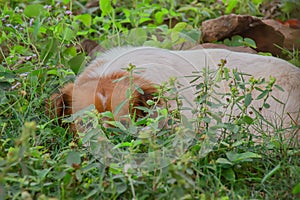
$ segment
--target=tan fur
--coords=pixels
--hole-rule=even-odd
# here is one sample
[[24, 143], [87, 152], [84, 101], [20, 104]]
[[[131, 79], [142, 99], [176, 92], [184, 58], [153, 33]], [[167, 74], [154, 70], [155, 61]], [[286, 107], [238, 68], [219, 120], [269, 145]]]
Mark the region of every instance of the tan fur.
[[50, 101], [51, 103], [47, 111], [53, 119], [55, 115], [60, 117], [73, 114], [93, 104], [99, 112], [110, 111], [114, 113], [119, 105], [124, 101], [126, 102], [119, 112], [115, 116], [115, 120], [121, 120], [121, 116], [135, 113], [137, 117], [142, 117], [145, 115], [140, 109], [133, 109], [138, 106], [150, 107], [146, 103], [148, 99], [153, 99], [153, 94], [158, 92], [153, 83], [138, 76], [133, 76], [133, 84], [139, 87], [143, 90], [143, 94], [141, 94], [133, 87], [131, 88], [132, 92], [132, 100], [133, 108], [130, 114], [129, 107], [129, 102], [126, 93], [130, 86], [129, 73], [123, 72], [118, 72], [98, 78], [91, 78], [87, 81], [81, 81], [80, 84], [76, 82], [74, 83], [68, 84], [61, 89], [60, 93], [56, 93], [51, 96]]
[[46, 107], [46, 113], [52, 118], [59, 116], [59, 117], [68, 115], [72, 114], [72, 95], [74, 84], [75, 83], [70, 83], [66, 85], [58, 92], [60, 93], [54, 93], [46, 103], [48, 104]]
[[[154, 84], [160, 85], [171, 77], [181, 77], [180, 81], [184, 87], [189, 87], [192, 79], [184, 76], [189, 76], [196, 71], [201, 72], [204, 68], [212, 70], [217, 69], [221, 59], [226, 59], [227, 63], [226, 67], [231, 70], [236, 69], [240, 72], [246, 73], [258, 78], [264, 78], [269, 81], [270, 75], [278, 80], [276, 83], [282, 87], [284, 91], [274, 88], [271, 94], [277, 99], [284, 103], [283, 105], [272, 98], [269, 98], [270, 109], [265, 109], [261, 113], [267, 120], [280, 121], [284, 127], [289, 127], [292, 125], [300, 125], [300, 69], [285, 61], [277, 58], [244, 53], [233, 52], [221, 49], [202, 49], [186, 51], [172, 51], [148, 47], [130, 47], [126, 48], [116, 48], [101, 56], [94, 60], [77, 79], [74, 85], [70, 84], [66, 86], [61, 90], [61, 94], [54, 94], [51, 98], [56, 108], [53, 112], [59, 116], [75, 113], [93, 103], [99, 112], [108, 111], [114, 112], [119, 104], [126, 99], [126, 92], [129, 87], [129, 83], [128, 79], [124, 79], [116, 83], [113, 81], [127, 74], [121, 70], [131, 64], [136, 65], [137, 69], [142, 68], [141, 73], [134, 77], [134, 83], [144, 90], [145, 94], [141, 95], [136, 91], [133, 92], [134, 105], [145, 105], [146, 100], [152, 98], [152, 93], [157, 91], [153, 85]], [[184, 97], [182, 106], [195, 108], [195, 88], [190, 88], [180, 93]], [[116, 120], [120, 120], [120, 116], [130, 114], [128, 101], [115, 117]], [[220, 85], [219, 92], [228, 92], [228, 86], [226, 82], [222, 82], [223, 85]], [[257, 110], [262, 104], [262, 100], [253, 100], [253, 105]], [[196, 117], [190, 112], [185, 112], [186, 116], [190, 118]], [[72, 110], [63, 105], [72, 105]], [[136, 113], [141, 117], [144, 113]], [[226, 113], [225, 109], [220, 111]], [[199, 79], [200, 82], [204, 80]]]

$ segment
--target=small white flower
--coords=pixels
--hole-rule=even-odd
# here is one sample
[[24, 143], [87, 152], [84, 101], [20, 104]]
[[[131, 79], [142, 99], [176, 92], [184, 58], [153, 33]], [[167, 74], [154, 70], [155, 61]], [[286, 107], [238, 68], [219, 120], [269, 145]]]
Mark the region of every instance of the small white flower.
[[33, 26], [32, 25], [34, 21], [34, 18], [31, 18], [29, 22], [29, 26]]
[[65, 14], [70, 15], [72, 15], [72, 11], [68, 10], [66, 10]]

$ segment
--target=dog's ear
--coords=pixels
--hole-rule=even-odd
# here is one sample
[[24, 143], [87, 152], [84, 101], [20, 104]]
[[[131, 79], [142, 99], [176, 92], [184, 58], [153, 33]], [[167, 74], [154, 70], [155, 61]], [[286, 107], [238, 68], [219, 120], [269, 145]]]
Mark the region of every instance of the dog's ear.
[[59, 119], [59, 122], [61, 122], [61, 117], [72, 114], [72, 98], [74, 83], [69, 83], [60, 90], [59, 93], [55, 93], [51, 96], [49, 100], [46, 101], [46, 114], [50, 116], [51, 119], [54, 119], [56, 117], [60, 118]]
[[[158, 92], [158, 90], [156, 86], [152, 83], [151, 84], [147, 84], [143, 85], [140, 87], [141, 91], [136, 90], [133, 95], [133, 108], [134, 108], [132, 112], [133, 112], [132, 115], [135, 111], [135, 113], [138, 118], [144, 117], [148, 114], [143, 111], [135, 107], [144, 107], [148, 108], [150, 107], [147, 103], [148, 100], [154, 100], [155, 96]], [[158, 102], [159, 106], [161, 103], [162, 102]]]
[[[146, 117], [147, 113], [135, 107], [144, 107], [148, 108], [150, 107], [147, 103], [148, 100], [154, 100], [154, 93], [157, 93], [158, 91], [157, 87], [150, 81], [138, 76], [134, 76], [133, 84], [135, 85], [131, 88], [132, 95], [130, 100], [128, 95], [130, 84], [129, 78], [127, 77], [116, 83], [115, 84], [110, 100], [111, 106], [111, 110], [115, 115], [115, 120], [126, 120], [125, 116], [129, 114], [133, 115], [135, 113], [136, 117], [139, 118]], [[129, 109], [132, 104], [132, 110]], [[118, 110], [117, 114], [114, 112]]]

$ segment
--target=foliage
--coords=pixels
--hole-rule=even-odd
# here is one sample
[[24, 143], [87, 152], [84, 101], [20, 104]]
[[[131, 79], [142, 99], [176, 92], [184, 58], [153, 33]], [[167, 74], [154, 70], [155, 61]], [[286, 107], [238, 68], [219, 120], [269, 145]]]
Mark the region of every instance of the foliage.
[[[72, 81], [89, 60], [81, 46], [81, 39], [88, 38], [94, 40], [107, 48], [126, 44], [156, 46], [170, 49], [185, 42], [197, 43], [200, 35], [199, 27], [203, 20], [233, 12], [260, 15], [258, 7], [263, 1], [223, 1], [223, 5], [215, 1], [193, 1], [189, 0], [175, 1], [164, 0], [156, 1], [118, 1], [100, 0], [100, 7], [92, 8], [83, 7], [88, 1], [17, 1], [0, 1], [0, 42], [1, 46], [0, 53], [0, 199], [168, 199], [294, 199], [299, 195], [300, 167], [299, 158], [299, 144], [292, 144], [282, 141], [279, 134], [283, 131], [278, 127], [278, 136], [263, 135], [259, 144], [253, 142], [254, 136], [250, 130], [250, 126], [256, 125], [260, 118], [258, 114], [253, 117], [247, 116], [247, 111], [251, 110], [252, 94], [242, 86], [248, 85], [254, 91], [259, 84], [262, 99], [270, 98], [272, 87], [278, 87], [274, 81], [250, 79], [246, 82], [244, 75], [226, 68], [226, 61], [220, 61], [220, 71], [206, 71], [196, 75], [193, 83], [198, 92], [197, 130], [191, 130], [191, 126], [181, 117], [174, 113], [170, 115], [167, 109], [156, 108], [157, 118], [145, 118], [138, 120], [132, 120], [132, 124], [126, 129], [122, 123], [113, 121], [107, 122], [115, 127], [103, 127], [103, 118], [112, 118], [113, 113], [97, 113], [92, 106], [83, 111], [78, 116], [84, 113], [89, 126], [96, 127], [85, 134], [70, 134], [69, 129], [60, 127], [57, 119], [51, 120], [45, 112], [45, 102], [53, 92], [66, 83]], [[228, 105], [241, 109], [241, 118], [220, 119], [220, 115], [214, 111], [216, 105], [211, 102], [216, 86], [228, 78], [233, 80], [230, 94], [222, 94], [229, 98]], [[176, 158], [166, 156], [171, 160], [156, 160], [152, 158], [160, 154], [157, 150], [161, 146], [177, 151]], [[254, 46], [253, 41], [237, 36], [224, 42], [231, 46], [241, 45]], [[140, 161], [130, 155], [145, 155], [148, 163], [158, 162], [162, 167], [149, 169], [143, 165], [134, 165]], [[177, 94], [176, 88], [177, 80], [171, 80], [162, 90], [158, 97], [162, 99], [165, 89]], [[288, 16], [293, 8], [286, 3], [291, 1], [284, 1], [283, 14]], [[287, 52], [293, 62], [299, 64], [298, 53]], [[170, 125], [164, 129], [158, 125], [167, 120]], [[107, 154], [101, 156], [105, 150], [111, 150], [111, 155]], [[150, 115], [153, 111], [141, 107]], [[217, 131], [220, 135], [219, 140], [214, 136]], [[157, 102], [148, 102], [151, 106]], [[199, 82], [200, 77], [206, 81]], [[109, 142], [101, 139], [109, 138]], [[71, 121], [76, 118], [64, 119]], [[261, 106], [267, 108], [267, 103]], [[177, 98], [180, 110], [180, 102]]]

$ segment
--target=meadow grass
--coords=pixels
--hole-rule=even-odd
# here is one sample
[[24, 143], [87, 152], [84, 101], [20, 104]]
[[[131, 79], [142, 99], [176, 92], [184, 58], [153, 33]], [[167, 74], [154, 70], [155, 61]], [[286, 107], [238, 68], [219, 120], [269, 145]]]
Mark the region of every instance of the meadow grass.
[[[64, 84], [74, 80], [90, 59], [80, 50], [80, 40], [87, 38], [93, 39], [106, 48], [125, 44], [140, 45], [149, 45], [170, 48], [187, 40], [196, 44], [200, 34], [199, 27], [203, 20], [221, 15], [223, 9], [230, 13], [235, 5], [239, 13], [257, 14], [259, 1], [247, 1], [252, 7], [230, 4], [221, 6], [214, 1], [199, 2], [193, 8], [187, 0], [180, 3], [165, 1], [148, 2], [126, 1], [113, 4], [103, 0], [99, 10], [83, 8], [85, 1], [38, 1], [33, 4], [29, 1], [19, 1], [1, 2], [0, 15], [0, 41], [1, 45], [0, 56], [0, 199], [235, 199], [298, 199], [300, 192], [300, 174], [299, 143], [286, 141], [282, 138], [283, 131], [279, 125], [272, 136], [263, 132], [260, 133], [260, 143], [253, 142], [255, 136], [249, 126], [260, 126], [261, 117], [249, 118], [244, 107], [241, 107], [241, 119], [219, 120], [218, 113], [211, 113], [212, 106], [209, 95], [220, 81], [231, 77], [234, 81], [232, 88], [241, 86], [236, 78], [244, 76], [236, 72], [202, 72], [195, 76], [194, 84], [198, 91], [196, 128], [189, 123], [164, 109], [156, 108], [158, 115], [155, 119], [149, 117], [136, 121], [126, 127], [120, 122], [110, 122], [114, 127], [104, 127], [102, 119], [111, 117], [112, 113], [97, 113], [92, 106], [84, 111], [89, 129], [84, 133], [71, 133], [68, 127], [61, 127], [57, 118], [51, 119], [45, 112], [46, 100]], [[237, 94], [233, 88], [229, 97], [231, 105], [249, 101], [248, 96], [243, 93]], [[172, 28], [163, 24], [165, 18], [182, 21], [182, 17], [187, 20], [178, 24]], [[177, 81], [173, 80], [165, 89], [177, 93], [172, 88]], [[169, 126], [163, 128], [159, 126], [160, 122], [169, 119]], [[205, 83], [197, 83], [197, 76], [205, 77]], [[292, 56], [293, 63], [299, 63], [298, 57]], [[259, 84], [253, 80], [244, 84]], [[275, 83], [263, 82], [274, 87]], [[86, 13], [79, 13], [84, 9]], [[269, 98], [268, 94], [262, 98]], [[296, 131], [300, 127], [293, 127]]]

